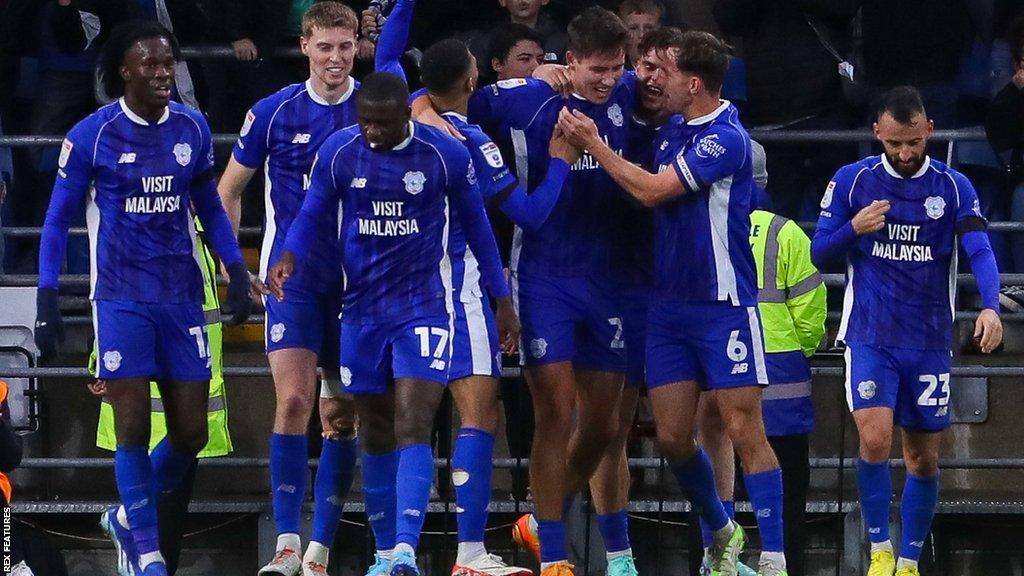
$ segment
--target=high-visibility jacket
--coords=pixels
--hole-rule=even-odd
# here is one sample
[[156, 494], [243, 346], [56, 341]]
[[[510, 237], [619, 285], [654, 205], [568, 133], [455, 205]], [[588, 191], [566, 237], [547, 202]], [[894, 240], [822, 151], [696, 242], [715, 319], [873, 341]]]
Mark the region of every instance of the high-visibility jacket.
[[[209, 440], [198, 456], [203, 457], [223, 456], [233, 451], [228, 425], [227, 405], [222, 370], [222, 329], [219, 300], [216, 289], [216, 264], [206, 245], [198, 219], [196, 221], [200, 241], [198, 245], [203, 264], [204, 290], [204, 309], [208, 331], [212, 377], [210, 383], [207, 411]], [[156, 446], [166, 435], [166, 423], [163, 404], [156, 382], [150, 382], [151, 408], [151, 426], [150, 449]], [[104, 399], [101, 405], [96, 443], [98, 447], [112, 451], [116, 449], [116, 439], [112, 406]], [[94, 348], [90, 361], [90, 370], [96, 374], [96, 352]]]
[[811, 242], [796, 223], [783, 217], [766, 211], [756, 210], [751, 215], [750, 240], [758, 275], [758, 299], [764, 337], [769, 385], [763, 392], [763, 407], [765, 427], [768, 436], [809, 433], [814, 425], [809, 358], [814, 352], [824, 335], [826, 314], [826, 290], [819, 273], [811, 260]]

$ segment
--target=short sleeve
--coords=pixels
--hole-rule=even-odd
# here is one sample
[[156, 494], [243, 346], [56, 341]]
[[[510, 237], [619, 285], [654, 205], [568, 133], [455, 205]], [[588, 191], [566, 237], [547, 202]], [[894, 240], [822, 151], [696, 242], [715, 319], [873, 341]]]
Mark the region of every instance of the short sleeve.
[[84, 190], [89, 184], [93, 178], [94, 152], [97, 134], [91, 118], [87, 118], [73, 127], [62, 142], [58, 160], [58, 182], [63, 182], [64, 186], [72, 190]]
[[714, 183], [737, 172], [745, 160], [749, 146], [744, 137], [731, 128], [726, 127], [718, 128], [713, 127], [700, 135], [694, 146], [677, 154], [673, 165], [678, 177], [689, 193], [707, 192]]
[[517, 126], [525, 125], [545, 102], [558, 95], [545, 81], [530, 79], [515, 79], [503, 80], [496, 83], [479, 89], [471, 96], [468, 108], [468, 115], [471, 122], [481, 124], [508, 123]]
[[485, 202], [516, 183], [516, 179], [505, 162], [497, 145], [482, 133], [475, 133], [467, 143], [479, 186]]
[[239, 137], [233, 149], [233, 156], [237, 162], [249, 168], [259, 168], [263, 163], [268, 153], [268, 148], [270, 117], [274, 114], [269, 99], [264, 99], [252, 107], [246, 114], [245, 119], [239, 131]]

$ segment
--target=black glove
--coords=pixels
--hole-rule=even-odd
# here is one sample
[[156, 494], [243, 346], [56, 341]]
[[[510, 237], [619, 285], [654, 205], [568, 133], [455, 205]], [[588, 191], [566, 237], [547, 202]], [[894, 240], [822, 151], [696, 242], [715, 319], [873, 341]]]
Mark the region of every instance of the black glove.
[[63, 341], [64, 327], [59, 307], [58, 290], [54, 288], [39, 288], [37, 292], [37, 316], [34, 334], [36, 345], [43, 357], [49, 356], [55, 352], [58, 344]]
[[244, 263], [240, 262], [228, 266], [229, 282], [224, 312], [228, 318], [227, 325], [238, 325], [243, 323], [247, 320], [251, 310], [252, 304], [250, 292], [250, 277], [249, 272]]

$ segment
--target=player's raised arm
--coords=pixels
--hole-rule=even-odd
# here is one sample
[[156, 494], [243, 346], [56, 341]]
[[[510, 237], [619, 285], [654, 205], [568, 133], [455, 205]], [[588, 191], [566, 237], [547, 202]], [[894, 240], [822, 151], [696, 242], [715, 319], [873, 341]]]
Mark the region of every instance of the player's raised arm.
[[91, 155], [96, 132], [80, 122], [68, 135], [63, 142], [58, 163], [59, 167], [40, 238], [39, 273], [37, 299], [37, 316], [35, 332], [35, 341], [42, 355], [46, 356], [54, 351], [58, 342], [63, 337], [63, 326], [58, 304], [58, 278], [65, 252], [72, 215], [84, 199], [93, 176], [93, 159]]
[[387, 72], [395, 75], [407, 81], [404, 69], [400, 66], [400, 59], [407, 43], [415, 6], [415, 0], [398, 0], [388, 17], [380, 34], [376, 49], [374, 67], [376, 72]]
[[610, 148], [601, 138], [593, 120], [578, 112], [564, 109], [560, 113], [558, 126], [573, 144], [588, 151], [601, 166], [624, 190], [646, 206], [652, 207], [684, 194], [686, 190], [678, 177], [669, 169], [658, 174], [652, 174], [628, 161]]

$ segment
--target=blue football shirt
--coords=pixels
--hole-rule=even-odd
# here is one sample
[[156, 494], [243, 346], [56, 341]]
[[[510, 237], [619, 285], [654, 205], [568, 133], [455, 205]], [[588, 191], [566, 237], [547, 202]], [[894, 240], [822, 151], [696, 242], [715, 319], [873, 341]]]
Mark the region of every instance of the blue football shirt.
[[689, 120], [660, 144], [656, 153], [659, 170], [673, 169], [687, 193], [655, 208], [655, 298], [665, 301], [707, 302], [726, 301], [735, 306], [757, 306], [757, 285], [755, 264], [749, 243], [750, 214], [753, 208], [754, 186], [749, 135], [739, 122], [737, 109], [726, 100], [718, 108], [706, 116]]
[[410, 136], [396, 148], [385, 152], [374, 151], [362, 136], [359, 126], [352, 126], [329, 137], [320, 150], [314, 166], [311, 185], [301, 211], [289, 233], [285, 247], [304, 261], [311, 238], [317, 233], [319, 214], [325, 211], [341, 213], [340, 230], [346, 284], [343, 297], [343, 313], [347, 323], [374, 323], [403, 318], [445, 315], [451, 311], [452, 269], [448, 246], [451, 217], [455, 211], [481, 268], [482, 284], [494, 298], [509, 295], [495, 241], [489, 227], [469, 153], [460, 142], [431, 127], [410, 122]]
[[[210, 177], [213, 166], [212, 134], [200, 112], [172, 101], [161, 118], [153, 125], [132, 112], [121, 99], [96, 111], [74, 126], [62, 144], [53, 198], [70, 199], [87, 198], [86, 218], [90, 241], [91, 299], [170, 303], [201, 303], [203, 299], [202, 267], [192, 209], [193, 179]], [[40, 287], [56, 287], [59, 269], [41, 257]], [[51, 212], [74, 204], [61, 201], [51, 205]], [[62, 215], [48, 213], [48, 221], [64, 219]], [[201, 192], [215, 195], [211, 187]], [[237, 257], [236, 253], [224, 257]]]
[[877, 200], [889, 200], [891, 209], [885, 216], [885, 226], [878, 232], [856, 237], [847, 254], [848, 262], [842, 319], [838, 339], [847, 342], [902, 348], [947, 350], [951, 347], [957, 261], [956, 238], [958, 227], [969, 221], [984, 224], [976, 191], [967, 178], [940, 162], [927, 157], [919, 172], [905, 179], [895, 171], [884, 156], [873, 156], [841, 168], [828, 185], [822, 201], [816, 236], [830, 234], [848, 223], [862, 209]]
[[[356, 123], [354, 96], [359, 84], [350, 78], [349, 89], [336, 104], [329, 104], [314, 92], [309, 81], [288, 86], [256, 103], [248, 113], [233, 151], [234, 158], [245, 167], [264, 170], [266, 211], [264, 237], [260, 258], [260, 277], [265, 280], [267, 271], [278, 261], [288, 229], [301, 208], [310, 180], [310, 174], [315, 154], [327, 137], [336, 131]], [[340, 250], [337, 235], [326, 232], [317, 236], [308, 260], [295, 273], [289, 281], [289, 288], [320, 294], [336, 290], [340, 282]], [[321, 222], [325, 231], [337, 230], [337, 212], [324, 211]]]
[[[634, 103], [634, 83], [632, 75], [627, 74], [616, 85], [607, 102], [597, 105], [576, 95], [563, 99], [546, 83], [533, 79], [505, 80], [478, 90], [469, 103], [469, 117], [471, 121], [495, 126], [512, 141], [515, 157], [518, 180], [532, 190], [544, 179], [549, 161], [549, 144], [560, 110], [564, 107], [582, 112], [594, 120], [600, 133], [610, 147], [622, 154], [628, 143], [629, 123]], [[606, 276], [609, 272], [609, 254], [613, 233], [613, 209], [622, 190], [589, 154], [585, 153], [571, 168], [571, 173], [564, 183], [557, 202], [546, 222], [535, 232], [517, 230], [517, 237], [513, 247], [512, 266], [516, 272], [557, 276]]]

